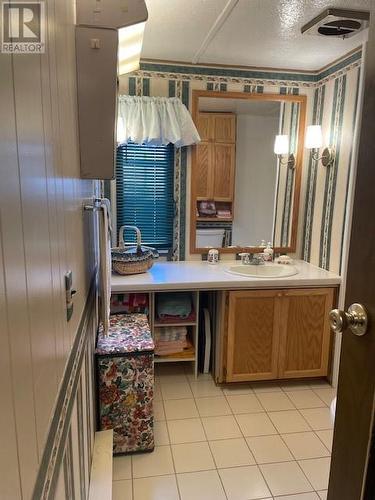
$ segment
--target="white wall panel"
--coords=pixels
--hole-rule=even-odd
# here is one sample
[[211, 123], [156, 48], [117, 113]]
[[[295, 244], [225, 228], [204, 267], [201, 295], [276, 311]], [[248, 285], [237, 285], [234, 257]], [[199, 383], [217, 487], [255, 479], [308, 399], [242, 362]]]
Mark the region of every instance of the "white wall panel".
[[[37, 436], [39, 456], [41, 455], [57, 389], [55, 332], [52, 297], [52, 285], [46, 175], [41, 92], [40, 56], [14, 56], [14, 78], [16, 122], [18, 142], [18, 154], [21, 192], [26, 281], [32, 362], [33, 366]], [[29, 78], [25, 80], [25, 71]]]
[[1, 498], [12, 498], [15, 500], [21, 499], [21, 486], [19, 482], [18, 469], [18, 462], [16, 442], [17, 442], [14, 408], [11, 382], [12, 378], [10, 358], [8, 318], [6, 304], [5, 276], [4, 267], [2, 242], [1, 219], [0, 220], [0, 333], [0, 391], [2, 402], [2, 410], [0, 413], [0, 428], [7, 430], [2, 442], [0, 449], [0, 468], [1, 472], [0, 495]]
[[[36, 479], [47, 466], [43, 461], [55, 436], [50, 433], [58, 418], [70, 418], [69, 412], [60, 414], [56, 411], [65, 393], [59, 389], [64, 380], [68, 383], [76, 352], [71, 350], [77, 334], [87, 335], [80, 322], [83, 313], [90, 314], [85, 305], [96, 262], [94, 247], [94, 214], [82, 212], [83, 204], [99, 192], [98, 183], [79, 179], [79, 147], [77, 135], [76, 77], [74, 37], [74, 1], [50, 0], [46, 3], [46, 53], [42, 55], [0, 55], [0, 105], [2, 116], [0, 123], [0, 350], [0, 381], [3, 406], [0, 424], [0, 466], [2, 473], [0, 484], [0, 498], [31, 499]], [[86, 453], [83, 473], [87, 483], [93, 436], [85, 434], [93, 431], [92, 401], [86, 400], [93, 397], [92, 374], [82, 373], [83, 411], [79, 429], [76, 425], [73, 441], [78, 442], [78, 432], [82, 432]], [[74, 313], [70, 323], [66, 321], [64, 272], [73, 269], [74, 286], [78, 291], [74, 301]], [[61, 472], [62, 459], [59, 455], [54, 482], [56, 498], [64, 498], [64, 476]], [[92, 357], [92, 338], [89, 343], [85, 340], [80, 349], [89, 346]], [[88, 336], [92, 337], [94, 326], [90, 323]], [[77, 398], [74, 387], [70, 398]], [[63, 441], [55, 446], [66, 446]], [[85, 363], [90, 368], [91, 359]], [[85, 424], [90, 417], [91, 425]], [[92, 411], [85, 410], [87, 404]]]
[[[34, 381], [32, 364], [25, 262], [23, 232], [22, 205], [17, 145], [17, 134], [15, 116], [12, 60], [11, 56], [0, 54], [1, 77], [0, 81], [1, 89], [0, 93], [2, 118], [0, 122], [0, 173], [1, 233], [3, 253], [6, 311], [8, 323], [9, 347], [5, 352], [9, 357], [12, 378], [8, 382], [13, 392], [14, 416], [16, 427], [17, 439], [12, 445], [8, 443], [9, 449], [3, 448], [3, 454], [11, 454], [14, 447], [18, 451], [20, 487], [25, 499], [30, 497], [38, 465], [34, 394]], [[7, 428], [1, 428], [1, 440], [11, 435]]]

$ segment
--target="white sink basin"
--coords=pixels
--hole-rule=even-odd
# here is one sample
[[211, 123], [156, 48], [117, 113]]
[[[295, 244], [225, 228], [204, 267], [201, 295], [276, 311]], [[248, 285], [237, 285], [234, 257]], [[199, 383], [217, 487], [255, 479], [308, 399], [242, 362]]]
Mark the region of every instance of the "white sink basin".
[[292, 265], [286, 265], [274, 264], [270, 264], [260, 265], [259, 266], [253, 265], [243, 265], [245, 264], [234, 265], [228, 268], [227, 271], [232, 274], [250, 277], [265, 278], [282, 278], [292, 276], [298, 274], [298, 271], [296, 267]]

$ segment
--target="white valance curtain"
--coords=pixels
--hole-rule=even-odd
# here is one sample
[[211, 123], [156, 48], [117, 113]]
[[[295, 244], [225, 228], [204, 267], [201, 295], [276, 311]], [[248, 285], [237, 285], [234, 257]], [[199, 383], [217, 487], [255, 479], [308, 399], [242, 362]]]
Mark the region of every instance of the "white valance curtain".
[[153, 97], [141, 97], [124, 95], [119, 97], [118, 110], [117, 141], [120, 144], [125, 144], [129, 141], [139, 144], [160, 145], [166, 145], [171, 143], [178, 147], [186, 146], [200, 142], [200, 137], [189, 112], [186, 107], [179, 98]]

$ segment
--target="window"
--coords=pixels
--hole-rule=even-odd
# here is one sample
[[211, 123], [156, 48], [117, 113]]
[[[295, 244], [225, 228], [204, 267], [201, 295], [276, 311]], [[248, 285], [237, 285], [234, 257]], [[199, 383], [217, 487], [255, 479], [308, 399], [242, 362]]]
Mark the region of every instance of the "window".
[[[116, 167], [117, 228], [123, 225], [135, 225], [141, 230], [143, 243], [161, 249], [168, 249], [172, 248], [173, 236], [174, 199], [173, 197], [174, 146], [170, 144], [163, 146], [140, 145], [131, 143], [117, 147]], [[130, 232], [126, 232], [126, 242], [135, 242], [135, 236]]]

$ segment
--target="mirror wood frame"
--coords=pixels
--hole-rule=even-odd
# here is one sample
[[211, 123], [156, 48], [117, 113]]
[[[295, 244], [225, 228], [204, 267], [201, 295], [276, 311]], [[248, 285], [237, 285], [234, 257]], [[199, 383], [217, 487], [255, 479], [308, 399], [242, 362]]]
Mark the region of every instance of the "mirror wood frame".
[[[306, 110], [307, 96], [304, 95], [264, 93], [266, 94], [255, 93], [218, 91], [192, 90], [192, 118], [196, 125], [199, 111], [199, 98], [204, 97], [231, 99], [242, 99], [284, 102], [295, 102], [300, 104], [300, 115], [298, 131], [298, 145], [296, 154], [295, 175], [291, 229], [290, 245], [283, 247], [274, 247], [275, 253], [294, 253], [296, 250], [301, 183], [304, 143], [304, 137], [306, 125]], [[190, 254], [205, 254], [208, 252], [207, 248], [196, 248], [196, 228], [197, 224], [196, 213], [196, 186], [194, 181], [197, 168], [197, 147], [193, 146], [191, 155], [190, 208]], [[230, 248], [218, 248], [220, 253], [232, 254], [242, 252], [248, 252], [255, 253], [264, 251], [262, 247], [248, 247], [234, 246]]]

